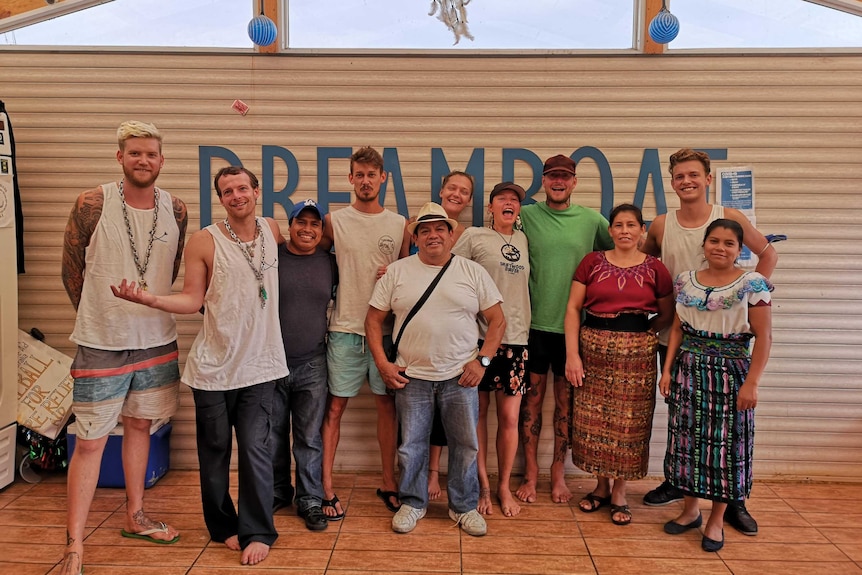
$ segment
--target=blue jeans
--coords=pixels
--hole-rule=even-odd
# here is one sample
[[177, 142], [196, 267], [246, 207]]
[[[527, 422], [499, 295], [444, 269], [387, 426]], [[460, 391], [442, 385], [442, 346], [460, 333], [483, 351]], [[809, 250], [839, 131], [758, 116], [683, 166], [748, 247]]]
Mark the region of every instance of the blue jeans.
[[478, 389], [459, 386], [457, 378], [436, 382], [410, 378], [410, 382], [403, 388], [395, 392], [397, 416], [401, 427], [402, 439], [398, 452], [401, 475], [399, 487], [399, 500], [413, 507], [423, 509], [428, 506], [428, 465], [430, 438], [435, 406], [439, 407], [448, 445], [448, 468], [447, 491], [450, 508], [459, 514], [477, 508], [479, 492], [477, 465], [478, 442], [477, 433], [478, 411]]
[[277, 382], [273, 399], [272, 426], [274, 493], [276, 498], [287, 499], [291, 491], [291, 428], [293, 433], [293, 455], [296, 461], [296, 505], [298, 510], [304, 511], [314, 506], [320, 506], [323, 495], [322, 486], [322, 446], [321, 429], [326, 407], [327, 389], [327, 367], [325, 355], [320, 355], [305, 363], [290, 366], [289, 376]]

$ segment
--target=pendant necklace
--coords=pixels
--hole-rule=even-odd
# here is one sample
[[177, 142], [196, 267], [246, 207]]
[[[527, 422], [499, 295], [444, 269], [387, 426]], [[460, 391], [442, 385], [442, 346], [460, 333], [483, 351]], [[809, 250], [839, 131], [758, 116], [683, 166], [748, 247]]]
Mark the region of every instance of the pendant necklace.
[[501, 233], [494, 228], [492, 228], [503, 241], [504, 243], [501, 249], [501, 253], [507, 261], [515, 262], [520, 260], [520, 251], [511, 242], [513, 238], [515, 231], [513, 230], [508, 241], [505, 238]]
[[256, 218], [255, 222], [256, 227], [255, 234], [255, 239], [260, 237], [261, 243], [261, 254], [259, 268], [256, 270], [253, 260], [253, 245], [255, 240], [252, 241], [251, 248], [242, 242], [232, 229], [226, 217], [223, 222], [230, 236], [239, 247], [259, 284], [259, 296], [261, 304], [261, 309], [265, 308], [268, 295], [264, 285], [264, 277], [263, 272], [265, 257], [265, 242], [260, 223]]
[[130, 244], [135, 266], [138, 272], [139, 280], [138, 282], [140, 289], [146, 291], [148, 288], [145, 276], [148, 266], [156, 232], [159, 212], [159, 189], [154, 186], [154, 214], [152, 227], [149, 234], [149, 238], [144, 259], [143, 266], [140, 262], [131, 226], [124, 194], [124, 180], [121, 180], [118, 187], [121, 201], [123, 215]]

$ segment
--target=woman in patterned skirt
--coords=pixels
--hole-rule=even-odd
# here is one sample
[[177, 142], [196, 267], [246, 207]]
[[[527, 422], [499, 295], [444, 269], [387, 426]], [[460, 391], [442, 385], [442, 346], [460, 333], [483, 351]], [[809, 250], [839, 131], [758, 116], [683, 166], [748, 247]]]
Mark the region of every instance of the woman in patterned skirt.
[[[751, 493], [754, 419], [758, 385], [768, 360], [771, 346], [771, 283], [759, 273], [740, 270], [735, 264], [741, 250], [743, 235], [741, 226], [730, 219], [717, 219], [707, 227], [703, 247], [708, 267], [704, 270], [684, 272], [675, 278], [676, 316], [669, 340], [668, 357], [675, 359], [666, 363], [658, 386], [669, 404], [668, 445], [664, 463], [666, 478], [685, 495], [684, 509], [679, 517], [665, 524], [665, 532], [678, 535], [703, 523], [697, 499], [712, 500], [712, 509], [701, 540], [704, 551], [718, 551], [724, 545], [723, 516], [728, 502], [742, 501]], [[756, 338], [750, 355], [749, 344], [752, 337]]]
[[565, 321], [567, 359], [565, 376], [574, 387], [571, 426], [572, 458], [576, 466], [597, 476], [597, 486], [578, 503], [582, 512], [594, 512], [609, 504], [611, 520], [617, 525], [628, 525], [633, 518], [626, 499], [626, 481], [643, 477], [648, 469], [649, 445], [655, 401], [657, 331], [669, 325], [672, 319], [672, 280], [665, 266], [655, 258], [639, 251], [638, 247], [646, 231], [640, 209], [631, 204], [622, 204], [611, 211], [609, 232], [614, 242], [615, 249], [588, 254], [577, 268], [569, 297]]

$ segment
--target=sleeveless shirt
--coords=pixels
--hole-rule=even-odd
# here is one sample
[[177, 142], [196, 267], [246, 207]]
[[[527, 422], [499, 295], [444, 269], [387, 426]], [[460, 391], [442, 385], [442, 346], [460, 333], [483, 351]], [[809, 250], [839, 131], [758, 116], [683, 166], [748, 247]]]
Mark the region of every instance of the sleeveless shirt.
[[204, 300], [205, 310], [202, 327], [190, 349], [182, 378], [183, 382], [193, 388], [208, 391], [229, 391], [286, 377], [288, 372], [279, 321], [278, 286], [278, 252], [275, 239], [267, 220], [258, 218], [261, 228], [259, 240], [255, 246], [255, 268], [259, 267], [261, 243], [265, 241], [264, 284], [268, 297], [265, 308], [261, 308], [258, 282], [245, 257], [234, 241], [223, 234], [215, 223], [204, 229], [214, 238], [213, 272]]
[[[117, 184], [112, 182], [101, 186], [104, 197], [102, 211], [85, 252], [84, 280], [74, 329], [70, 337], [71, 341], [82, 346], [105, 350], [149, 349], [173, 342], [176, 338], [176, 327], [174, 315], [114, 297], [109, 285], [117, 285], [123, 279], [138, 282], [139, 278], [132, 254], [130, 241], [122, 210], [122, 202]], [[174, 216], [172, 196], [159, 188], [158, 221], [145, 278], [150, 292], [157, 295], [171, 294], [172, 277], [180, 233]], [[127, 206], [129, 221], [141, 264], [145, 258], [154, 216], [154, 209], [139, 209]]]
[[[365, 213], [350, 206], [331, 213], [335, 251], [339, 274], [339, 288], [336, 300], [335, 310], [330, 323], [330, 331], [365, 335], [364, 322], [377, 278], [377, 269], [382, 266], [387, 266], [399, 258], [406, 221], [403, 216], [388, 210], [374, 214]], [[384, 335], [391, 334], [391, 325], [387, 322], [384, 326]]]

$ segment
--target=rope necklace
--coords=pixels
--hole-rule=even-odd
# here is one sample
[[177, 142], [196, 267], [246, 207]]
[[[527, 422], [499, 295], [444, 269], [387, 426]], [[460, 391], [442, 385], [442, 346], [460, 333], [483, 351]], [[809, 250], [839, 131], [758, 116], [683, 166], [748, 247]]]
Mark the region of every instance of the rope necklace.
[[[258, 294], [260, 299], [262, 309], [265, 308], [268, 295], [264, 285], [264, 277], [263, 272], [265, 257], [265, 241], [259, 220], [255, 219], [255, 236], [251, 243], [251, 248], [242, 242], [232, 229], [226, 217], [223, 222], [230, 236], [239, 247], [260, 286]], [[259, 236], [261, 240], [261, 254], [259, 268], [256, 270], [253, 260], [253, 248], [255, 241]]]
[[124, 194], [124, 179], [119, 182], [119, 194], [121, 201], [123, 215], [134, 261], [135, 266], [138, 272], [139, 280], [139, 287], [146, 291], [148, 287], [145, 277], [148, 267], [157, 227], [159, 211], [159, 189], [154, 186], [154, 210], [153, 223], [150, 232], [143, 265], [140, 262], [128, 213], [127, 206]]

